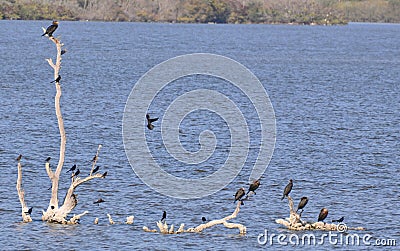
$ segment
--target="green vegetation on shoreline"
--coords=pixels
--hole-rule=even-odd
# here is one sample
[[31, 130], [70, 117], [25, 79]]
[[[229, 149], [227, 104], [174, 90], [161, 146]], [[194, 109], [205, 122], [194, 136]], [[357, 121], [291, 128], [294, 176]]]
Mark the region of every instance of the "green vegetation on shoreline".
[[45, 19], [70, 20], [119, 21], [150, 22], [202, 23], [242, 23], [293, 24], [345, 24], [350, 21], [355, 22], [381, 22], [400, 23], [400, 0], [56, 0], [0, 0], [0, 19], [40, 20]]

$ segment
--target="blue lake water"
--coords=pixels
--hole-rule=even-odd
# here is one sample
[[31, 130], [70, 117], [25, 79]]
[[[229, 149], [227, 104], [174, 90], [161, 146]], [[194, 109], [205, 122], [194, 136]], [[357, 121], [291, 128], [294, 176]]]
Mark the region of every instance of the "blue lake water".
[[[61, 103], [67, 137], [65, 170], [76, 163], [84, 174], [90, 171], [90, 162], [99, 144], [103, 145], [98, 164], [110, 174], [105, 180], [94, 180], [81, 186], [76, 191], [79, 203], [72, 213], [91, 212], [81, 219], [81, 224], [72, 226], [53, 225], [41, 222], [41, 210], [47, 208], [50, 196], [50, 182], [44, 167], [44, 159], [51, 155], [53, 167], [58, 162], [59, 134], [54, 108], [55, 85], [49, 84], [54, 74], [44, 59], [55, 56], [55, 46], [41, 35], [41, 27], [49, 25], [48, 21], [0, 21], [0, 128], [0, 223], [1, 250], [20, 250], [57, 249], [61, 250], [144, 249], [191, 249], [214, 250], [271, 248], [258, 244], [257, 237], [267, 229], [269, 233], [289, 235], [293, 233], [275, 223], [275, 219], [288, 216], [288, 204], [280, 198], [289, 178], [295, 180], [291, 196], [297, 201], [304, 195], [310, 199], [303, 216], [306, 220], [315, 221], [322, 206], [329, 209], [328, 222], [344, 215], [347, 226], [364, 226], [367, 231], [349, 233], [370, 234], [374, 239], [391, 238], [400, 242], [399, 218], [400, 190], [399, 168], [400, 158], [400, 24], [364, 24], [354, 23], [344, 26], [235, 25], [166, 24], [83, 22], [62, 22], [54, 35], [60, 37], [68, 51], [63, 58], [61, 71], [63, 91]], [[256, 194], [242, 207], [238, 217], [231, 221], [247, 225], [247, 236], [239, 236], [237, 230], [219, 226], [198, 234], [164, 235], [143, 232], [142, 227], [156, 228], [155, 222], [160, 219], [164, 209], [168, 212], [167, 222], [176, 226], [183, 222], [188, 228], [201, 224], [201, 217], [218, 220], [234, 211], [233, 195], [240, 186], [247, 188], [252, 165], [258, 156], [259, 126], [250, 127], [250, 153], [245, 165], [237, 177], [221, 191], [200, 199], [183, 200], [165, 196], [155, 191], [140, 180], [132, 169], [125, 152], [122, 136], [122, 121], [126, 101], [132, 89], [141, 76], [156, 65], [173, 57], [190, 53], [212, 53], [228, 57], [244, 65], [258, 77], [268, 94], [276, 115], [276, 143], [274, 153]], [[230, 135], [223, 120], [215, 114], [205, 111], [190, 114], [182, 122], [181, 144], [190, 151], [199, 151], [198, 135], [205, 130], [214, 131], [218, 141], [215, 154], [208, 161], [197, 166], [188, 166], [174, 160], [162, 146], [160, 130], [161, 121], [155, 122], [156, 129], [146, 134], [152, 154], [162, 168], [178, 177], [201, 178], [214, 172], [226, 160]], [[151, 114], [161, 118], [168, 104], [186, 91], [198, 88], [209, 88], [229, 96], [238, 106], [249, 121], [256, 115], [251, 103], [241, 92], [222, 80], [200, 76], [176, 81], [164, 89], [149, 108]], [[14, 158], [23, 153], [23, 182], [28, 206], [33, 208], [33, 223], [21, 224], [21, 210], [16, 190], [17, 164]], [[108, 225], [107, 213], [111, 214], [115, 222], [123, 222], [129, 214], [136, 216], [134, 225]], [[59, 198], [63, 199], [69, 184], [69, 176], [64, 172], [61, 178]], [[339, 245], [302, 246], [322, 250], [329, 250]], [[284, 250], [295, 247], [275, 244], [272, 248]], [[92, 203], [101, 197], [107, 202], [97, 206]], [[97, 216], [100, 225], [92, 224]], [[359, 249], [355, 245], [345, 249]]]

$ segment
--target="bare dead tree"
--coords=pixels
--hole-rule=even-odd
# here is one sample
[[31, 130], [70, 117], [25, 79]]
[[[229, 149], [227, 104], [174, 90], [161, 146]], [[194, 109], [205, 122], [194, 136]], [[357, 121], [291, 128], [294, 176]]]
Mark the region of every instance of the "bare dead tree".
[[[60, 82], [61, 82], [60, 72], [61, 66], [62, 44], [59, 39], [52, 36], [48, 36], [49, 40], [53, 42], [56, 46], [57, 52], [55, 63], [51, 58], [46, 59], [49, 64], [54, 70], [54, 81], [56, 89], [55, 102], [55, 107], [60, 135], [60, 147], [58, 164], [55, 171], [51, 169], [49, 161], [46, 161], [45, 166], [46, 172], [52, 183], [51, 190], [52, 191], [50, 201], [47, 210], [42, 212], [42, 220], [44, 221], [65, 224], [76, 224], [82, 216], [88, 213], [87, 211], [81, 214], [75, 215], [67, 221], [68, 214], [75, 208], [78, 202], [77, 196], [74, 192], [77, 187], [82, 184], [96, 178], [105, 178], [105, 175], [98, 173], [93, 175], [93, 169], [96, 164], [101, 147], [99, 144], [97, 152], [93, 160], [91, 171], [88, 177], [84, 178], [81, 178], [76, 175], [71, 175], [71, 184], [67, 192], [62, 205], [60, 207], [58, 196], [59, 181], [65, 159], [66, 137], [60, 103], [62, 91]], [[22, 209], [22, 217], [24, 222], [28, 222], [32, 220], [27, 212], [27, 207], [24, 200], [24, 192], [22, 188], [22, 169], [19, 156], [18, 161], [18, 170], [17, 187]]]

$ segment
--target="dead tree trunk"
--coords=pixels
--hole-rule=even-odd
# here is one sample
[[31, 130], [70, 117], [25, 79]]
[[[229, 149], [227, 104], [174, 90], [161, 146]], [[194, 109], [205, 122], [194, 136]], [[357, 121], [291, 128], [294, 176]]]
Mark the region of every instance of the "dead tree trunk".
[[28, 211], [29, 210], [25, 202], [25, 196], [24, 198], [25, 193], [23, 189], [22, 188], [22, 167], [20, 162], [22, 155], [19, 156], [17, 160], [18, 160], [18, 172], [17, 183], [16, 188], [19, 196], [20, 204], [21, 202], [21, 207], [22, 213], [21, 211], [23, 222], [31, 222], [32, 220]]
[[295, 208], [294, 207], [293, 199], [289, 196], [288, 197], [288, 203], [290, 211], [290, 213], [289, 218], [283, 219], [278, 219], [274, 221], [279, 224], [283, 225], [286, 227], [291, 230], [314, 230], [335, 231], [344, 232], [348, 230], [366, 230], [362, 227], [351, 227], [351, 228], [347, 226], [343, 223], [336, 224], [332, 224], [321, 222], [316, 222], [312, 223], [304, 221], [301, 220], [301, 214], [297, 213]]
[[[164, 223], [160, 221], [157, 222], [157, 227], [159, 228], [159, 232], [164, 234], [177, 234], [185, 232], [197, 233], [201, 233], [205, 229], [213, 227], [213, 226], [221, 224], [228, 228], [235, 228], [239, 229], [239, 233], [244, 235], [245, 233], [246, 235], [246, 228], [244, 225], [237, 223], [229, 223], [228, 221], [234, 218], [236, 218], [240, 210], [241, 202], [242, 201], [238, 201], [235, 211], [232, 214], [221, 219], [215, 220], [210, 221], [204, 224], [200, 224], [199, 226], [193, 228], [189, 228], [186, 230], [184, 230], [184, 224], [182, 223], [177, 231], [174, 231], [174, 224], [169, 227], [165, 221]], [[147, 232], [158, 232], [156, 229], [150, 229], [144, 225], [143, 230]]]
[[[93, 175], [93, 169], [96, 164], [101, 147], [101, 145], [99, 145], [97, 152], [93, 160], [93, 164], [89, 176], [85, 178], [81, 178], [74, 175], [71, 178], [71, 184], [68, 190], [63, 203], [62, 206], [59, 206], [58, 194], [59, 182], [60, 177], [64, 163], [65, 158], [66, 140], [66, 136], [63, 119], [61, 111], [60, 101], [62, 92], [60, 83], [61, 77], [59, 73], [61, 68], [61, 53], [63, 44], [56, 37], [48, 36], [49, 40], [53, 42], [56, 46], [57, 52], [55, 64], [51, 58], [46, 59], [49, 64], [54, 70], [54, 79], [56, 89], [55, 102], [55, 107], [60, 136], [60, 150], [58, 163], [55, 172], [51, 169], [49, 161], [46, 161], [45, 168], [52, 184], [51, 191], [52, 191], [50, 201], [47, 210], [42, 212], [42, 219], [43, 221], [67, 224], [76, 224], [82, 216], [88, 213], [88, 211], [74, 216], [68, 220], [66, 218], [70, 212], [74, 209], [77, 204], [77, 197], [74, 193], [75, 189], [80, 185], [95, 178], [105, 178], [106, 175], [98, 173]], [[22, 170], [19, 156], [18, 161], [18, 171], [17, 188], [22, 208], [22, 217], [24, 222], [28, 222], [31, 221], [30, 215], [25, 213], [27, 210], [24, 200], [24, 192], [21, 187], [22, 179]]]

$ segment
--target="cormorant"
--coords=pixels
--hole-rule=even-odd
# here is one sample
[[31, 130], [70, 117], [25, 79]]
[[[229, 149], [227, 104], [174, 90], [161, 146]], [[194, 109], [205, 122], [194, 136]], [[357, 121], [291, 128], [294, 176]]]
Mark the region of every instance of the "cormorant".
[[328, 214], [328, 209], [324, 208], [322, 208], [318, 217], [318, 221], [322, 221], [323, 222], [326, 218]]
[[73, 173], [72, 177], [75, 177], [79, 175], [80, 174], [80, 170], [79, 167], [75, 173]]
[[245, 194], [246, 193], [244, 188], [239, 188], [235, 194], [234, 197], [235, 197], [234, 204], [237, 200], [241, 201], [241, 199]]
[[92, 162], [96, 161], [97, 159], [97, 155], [95, 155], [92, 160]]
[[67, 49], [62, 49], [61, 51], [61, 55], [65, 54], [67, 51]]
[[31, 215], [33, 208], [32, 206], [31, 208], [29, 208], [27, 212], [24, 213], [30, 215]]
[[296, 211], [296, 212], [301, 209], [302, 209], [303, 212], [303, 209], [306, 205], [308, 202], [308, 198], [306, 197], [302, 197], [298, 205], [298, 207]]
[[61, 79], [61, 75], [57, 75], [59, 76], [54, 80], [49, 83], [51, 83], [55, 82], [59, 83], [59, 82]]
[[203, 215], [202, 220], [204, 224], [207, 220]]
[[107, 171], [104, 173], [103, 174], [101, 177], [101, 178], [105, 178], [107, 175]]
[[155, 118], [151, 119], [149, 114], [146, 114], [147, 123], [147, 127], [149, 130], [153, 130], [154, 126], [153, 127], [152, 122], [154, 122], [158, 120], [158, 118]]
[[51, 25], [47, 28], [45, 32], [42, 36], [49, 35], [47, 36], [52, 37], [53, 32], [58, 28], [58, 21], [54, 20], [52, 23], [52, 25]]
[[284, 196], [288, 196], [291, 191], [293, 186], [293, 182], [291, 178], [289, 181], [289, 184], [285, 187], [283, 195], [281, 199], [282, 200], [286, 197]]
[[49, 157], [44, 161], [49, 162], [51, 159], [51, 157]]
[[67, 173], [71, 171], [75, 171], [76, 167], [77, 167], [75, 163], [67, 172]]
[[167, 214], [166, 211], [163, 211], [163, 216], [162, 214], [161, 222], [165, 223], [166, 218]]
[[256, 194], [255, 190], [259, 187], [260, 183], [260, 182], [261, 181], [257, 180], [253, 182], [249, 187], [247, 194], [251, 191], [255, 194]]
[[15, 159], [19, 162], [21, 160], [22, 156], [22, 154], [21, 154]]
[[341, 219], [336, 220], [332, 220], [332, 222], [339, 222], [339, 223], [344, 221], [344, 217], [339, 218]]
[[92, 203], [94, 204], [99, 204], [103, 202], [106, 202], [101, 198], [96, 201]]
[[93, 174], [97, 172], [99, 170], [100, 166], [97, 166], [93, 169], [92, 174]]

